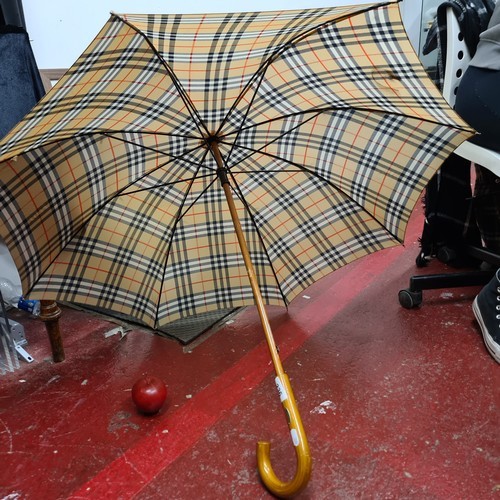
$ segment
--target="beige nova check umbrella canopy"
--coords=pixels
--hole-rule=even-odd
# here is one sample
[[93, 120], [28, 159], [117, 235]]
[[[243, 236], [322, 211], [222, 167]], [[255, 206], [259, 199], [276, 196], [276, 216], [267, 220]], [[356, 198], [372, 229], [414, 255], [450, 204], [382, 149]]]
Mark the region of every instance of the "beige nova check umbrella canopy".
[[[20, 273], [24, 291], [32, 297], [68, 301], [113, 310], [155, 327], [185, 316], [257, 303], [267, 333], [263, 304], [288, 304], [298, 293], [333, 270], [367, 254], [402, 242], [409, 216], [423, 188], [442, 162], [472, 131], [451, 110], [427, 76], [407, 39], [395, 1], [381, 4], [274, 12], [188, 15], [112, 15], [95, 39], [54, 88], [0, 144], [0, 235], [5, 239]], [[264, 443], [258, 465], [261, 475], [272, 492], [283, 497], [302, 489], [310, 476], [310, 457], [300, 420], [295, 414], [292, 392], [271, 341], [270, 348], [278, 377], [276, 382], [288, 417], [293, 444], [298, 448], [298, 471], [292, 484], [282, 484], [272, 473]]]
[[209, 142], [217, 143], [265, 303], [287, 305], [298, 293], [329, 272], [369, 253], [402, 242], [407, 221], [422, 188], [448, 154], [470, 134], [462, 121], [450, 110], [423, 71], [406, 36], [396, 3], [298, 11], [193, 15], [112, 15], [94, 41], [51, 91], [0, 144], [0, 235], [5, 239], [20, 272], [23, 290], [33, 296], [97, 306], [132, 316], [155, 328], [175, 319], [219, 308], [231, 308], [254, 303], [252, 292]]

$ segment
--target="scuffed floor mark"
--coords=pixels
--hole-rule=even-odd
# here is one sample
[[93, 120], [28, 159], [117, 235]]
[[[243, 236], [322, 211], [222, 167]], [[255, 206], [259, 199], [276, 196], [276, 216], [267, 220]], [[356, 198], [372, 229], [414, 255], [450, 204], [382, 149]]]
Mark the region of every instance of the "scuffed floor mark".
[[334, 412], [338, 406], [330, 400], [326, 400], [321, 403], [313, 409], [310, 413], [313, 414], [326, 414], [328, 410]]
[[129, 429], [136, 430], [140, 429], [138, 425], [130, 421], [131, 413], [123, 411], [119, 411], [112, 417], [108, 426], [108, 433], [116, 433], [120, 430], [125, 429], [127, 432]]
[[210, 429], [207, 433], [206, 437], [209, 442], [218, 443], [220, 442], [220, 438], [216, 431], [214, 429]]
[[60, 375], [56, 375], [52, 377], [46, 382], [46, 384], [47, 386], [53, 383], [54, 382], [55, 382], [62, 378], [61, 377]]
[[140, 469], [136, 467], [134, 463], [129, 460], [126, 453], [124, 453], [123, 456], [125, 462], [137, 475], [143, 479], [146, 484], [148, 479], [148, 478]]
[[5, 430], [1, 432], [0, 433], [1, 434], [5, 432], [7, 434], [8, 440], [8, 447], [7, 454], [12, 454], [13, 452], [13, 442], [12, 433], [9, 428], [1, 418], [0, 422], [3, 426]]

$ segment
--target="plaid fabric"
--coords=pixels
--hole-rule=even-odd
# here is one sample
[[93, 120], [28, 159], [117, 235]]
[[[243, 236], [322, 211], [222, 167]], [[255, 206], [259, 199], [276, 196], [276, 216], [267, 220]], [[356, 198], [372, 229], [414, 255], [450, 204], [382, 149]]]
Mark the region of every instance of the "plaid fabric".
[[157, 327], [177, 318], [221, 308], [226, 309], [254, 303], [252, 293], [227, 204], [216, 173], [217, 166], [207, 146], [207, 133], [216, 135], [264, 299], [268, 304], [287, 304], [314, 281], [364, 255], [402, 242], [410, 213], [427, 181], [452, 150], [473, 133], [448, 106], [426, 75], [405, 34], [397, 3], [277, 12], [196, 15], [114, 15], [62, 80], [0, 144], [0, 234], [6, 241], [18, 266], [25, 291], [36, 297], [76, 302], [117, 311]]

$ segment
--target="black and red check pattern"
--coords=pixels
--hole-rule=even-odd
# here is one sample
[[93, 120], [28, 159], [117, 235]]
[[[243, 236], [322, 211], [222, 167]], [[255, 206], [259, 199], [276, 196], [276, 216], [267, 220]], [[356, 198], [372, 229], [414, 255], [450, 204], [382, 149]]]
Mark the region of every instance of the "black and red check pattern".
[[264, 299], [269, 304], [288, 304], [298, 293], [326, 274], [362, 256], [402, 241], [409, 216], [426, 182], [455, 147], [472, 133], [447, 105], [425, 73], [407, 39], [395, 1], [384, 4], [276, 12], [191, 15], [114, 15], [58, 84], [0, 144], [0, 235], [6, 240], [20, 272], [25, 291], [33, 296], [80, 303], [120, 311], [156, 328], [179, 317], [253, 303], [253, 296], [224, 195], [217, 178], [215, 161], [204, 143], [208, 133], [216, 133]]

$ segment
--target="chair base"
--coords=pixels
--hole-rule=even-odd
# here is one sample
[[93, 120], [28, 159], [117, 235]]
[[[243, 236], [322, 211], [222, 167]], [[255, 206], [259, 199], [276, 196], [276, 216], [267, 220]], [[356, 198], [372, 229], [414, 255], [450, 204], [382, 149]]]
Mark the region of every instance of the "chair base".
[[484, 270], [464, 271], [444, 274], [419, 275], [410, 277], [408, 288], [399, 291], [398, 298], [401, 306], [407, 309], [414, 308], [420, 306], [423, 300], [423, 290], [466, 287], [471, 286], [481, 286], [487, 284], [500, 266], [500, 255], [483, 248], [469, 246], [464, 249], [466, 254], [490, 264], [493, 267], [489, 270]]

